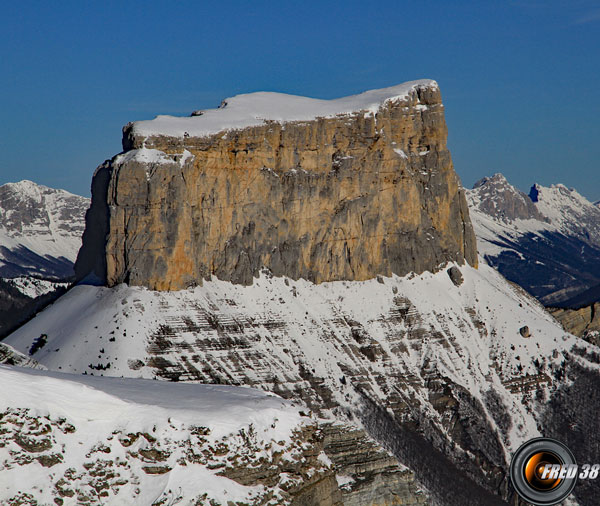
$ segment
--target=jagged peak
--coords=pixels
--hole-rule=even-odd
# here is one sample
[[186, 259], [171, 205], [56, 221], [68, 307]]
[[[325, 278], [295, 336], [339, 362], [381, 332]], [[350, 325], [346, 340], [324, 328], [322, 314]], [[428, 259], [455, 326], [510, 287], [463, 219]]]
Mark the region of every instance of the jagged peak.
[[[587, 199], [575, 190], [561, 183], [556, 183], [549, 186], [544, 186], [538, 183], [533, 183], [527, 195], [512, 187], [500, 173], [493, 176], [483, 178], [475, 184], [473, 189], [466, 193], [476, 222], [478, 212], [488, 216], [499, 222], [512, 223], [517, 219], [524, 220], [534, 219], [540, 222], [538, 229], [550, 229], [559, 231], [565, 235], [580, 237], [584, 241], [600, 244], [600, 207]], [[531, 231], [532, 229], [520, 223], [521, 230]]]
[[567, 201], [572, 201], [577, 203], [578, 205], [586, 207], [595, 205], [577, 191], [575, 188], [569, 187], [561, 183], [555, 183], [547, 187], [535, 182], [531, 187], [529, 195], [532, 201], [536, 203], [542, 201], [554, 201], [558, 200], [566, 202]]
[[497, 172], [491, 176], [487, 176], [480, 179], [473, 184], [473, 189], [476, 189], [485, 185], [492, 183], [498, 183], [505, 184], [512, 187], [506, 178], [502, 173]]
[[498, 221], [505, 223], [512, 223], [516, 220], [526, 220], [533, 219], [546, 222], [549, 221], [539, 213], [528, 196], [509, 183], [505, 176], [500, 173], [496, 173], [490, 177], [485, 177], [476, 182], [472, 190], [469, 191], [467, 196], [469, 200], [471, 208], [491, 217]]

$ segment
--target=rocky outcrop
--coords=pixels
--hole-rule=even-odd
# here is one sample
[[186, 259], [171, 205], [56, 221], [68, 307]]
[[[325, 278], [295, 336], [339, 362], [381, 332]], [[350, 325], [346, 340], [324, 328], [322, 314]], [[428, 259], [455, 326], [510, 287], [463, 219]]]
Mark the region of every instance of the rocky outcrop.
[[[315, 418], [267, 395], [247, 389], [206, 386], [186, 390], [189, 396], [198, 396], [186, 406], [178, 397], [178, 385], [167, 385], [168, 391], [154, 396], [152, 384], [129, 381], [126, 397], [120, 397], [118, 380], [92, 381], [77, 377], [25, 372], [4, 366], [0, 370], [0, 376], [7, 392], [19, 391], [18, 401], [8, 394], [0, 397], [0, 452], [2, 472], [14, 479], [5, 479], [0, 490], [0, 504], [78, 504], [91, 506], [131, 504], [149, 505], [188, 504], [207, 506], [382, 506], [404, 505], [423, 506], [430, 504], [427, 495], [417, 488], [413, 472], [402, 466], [360, 429], [344, 424]], [[26, 489], [15, 482], [14, 476], [32, 476]], [[72, 402], [57, 405], [56, 396], [67, 395]], [[18, 383], [33, 384], [35, 388], [19, 390]], [[99, 397], [103, 399], [102, 409], [94, 410]], [[211, 399], [213, 388], [219, 388], [215, 398]], [[0, 356], [9, 349], [0, 345]], [[168, 406], [165, 410], [163, 397], [166, 392]], [[245, 395], [254, 397], [246, 402]], [[41, 416], [39, 403], [44, 406]]]
[[566, 331], [583, 338], [597, 345], [600, 345], [600, 303], [595, 303], [578, 309], [556, 308], [548, 308], [549, 312], [558, 320]]
[[301, 451], [293, 461], [282, 460], [250, 462], [243, 464], [234, 461], [234, 465], [224, 469], [221, 474], [245, 486], [263, 485], [272, 490], [281, 482], [281, 473], [298, 478], [286, 491], [284, 500], [292, 506], [390, 506], [403, 505], [424, 506], [431, 503], [427, 494], [418, 487], [413, 473], [399, 464], [397, 460], [374, 441], [362, 430], [345, 424], [325, 422], [308, 426], [296, 433], [296, 445]]
[[[362, 506], [366, 505], [379, 506], [411, 505], [416, 506], [430, 504], [427, 494], [417, 486], [413, 472], [399, 465], [398, 461], [367, 436], [363, 430], [340, 424], [323, 425], [321, 430], [324, 452], [331, 461], [344, 506]], [[318, 502], [313, 504], [323, 504]]]
[[182, 289], [214, 276], [237, 283], [250, 285], [263, 265], [275, 275], [318, 282], [337, 280], [362, 280], [381, 275], [434, 271], [447, 261], [477, 263], [475, 241], [462, 188], [454, 171], [446, 142], [447, 132], [439, 89], [435, 83], [425, 81], [408, 88], [407, 93], [382, 100], [376, 110], [361, 110], [300, 121], [262, 121], [256, 125], [197, 136], [146, 131], [132, 123], [124, 128], [124, 152], [99, 168], [92, 185], [93, 200], [76, 269], [79, 279], [93, 270], [110, 286], [123, 282], [161, 290]]

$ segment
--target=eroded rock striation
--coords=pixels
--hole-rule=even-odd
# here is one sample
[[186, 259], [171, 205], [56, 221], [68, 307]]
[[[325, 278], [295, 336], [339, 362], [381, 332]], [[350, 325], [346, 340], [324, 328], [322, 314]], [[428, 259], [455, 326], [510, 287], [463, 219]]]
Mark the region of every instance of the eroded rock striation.
[[192, 118], [165, 118], [130, 124], [124, 128], [123, 153], [97, 168], [92, 187], [93, 196], [82, 247], [75, 269], [80, 280], [93, 271], [110, 287], [122, 282], [160, 290], [175, 290], [192, 286], [212, 277], [248, 285], [264, 266], [275, 275], [320, 282], [338, 280], [362, 280], [384, 275], [435, 270], [448, 261], [477, 263], [476, 246], [464, 195], [446, 144], [447, 132], [439, 88], [434, 81], [418, 81], [333, 101], [321, 101], [272, 93], [249, 94], [229, 99], [221, 109], [196, 112]]

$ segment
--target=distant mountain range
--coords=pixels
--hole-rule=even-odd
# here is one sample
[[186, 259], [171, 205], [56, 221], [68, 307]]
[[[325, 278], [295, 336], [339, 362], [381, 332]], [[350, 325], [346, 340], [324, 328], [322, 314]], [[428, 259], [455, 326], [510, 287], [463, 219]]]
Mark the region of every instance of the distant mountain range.
[[26, 180], [15, 183], [10, 183], [0, 186], [0, 277], [9, 278], [28, 276], [57, 280], [73, 276], [73, 265], [80, 247], [84, 226], [84, 217], [90, 203], [90, 199], [61, 190], [47, 187]]
[[600, 206], [589, 201], [575, 190], [560, 184], [544, 187], [538, 184], [533, 185], [528, 195], [520, 191], [510, 184], [501, 173], [482, 179], [466, 192], [480, 255], [507, 278], [523, 287], [547, 306], [578, 307], [589, 304], [600, 298]]
[[25, 180], [0, 186], [0, 338], [30, 317], [61, 294], [73, 277], [73, 265], [81, 244], [85, 213], [91, 200], [62, 190], [54, 189]]

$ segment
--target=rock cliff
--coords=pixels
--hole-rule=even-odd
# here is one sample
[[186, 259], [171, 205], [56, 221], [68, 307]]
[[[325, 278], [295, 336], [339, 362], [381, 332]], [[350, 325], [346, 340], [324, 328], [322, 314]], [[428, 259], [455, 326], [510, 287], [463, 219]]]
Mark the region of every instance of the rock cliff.
[[577, 309], [561, 308], [548, 308], [549, 312], [559, 321], [566, 331], [583, 338], [596, 345], [600, 345], [600, 303], [594, 303]]
[[[6, 339], [6, 343], [50, 369], [78, 373], [249, 386], [301, 402], [319, 416], [358, 425], [412, 471], [388, 473], [389, 458], [358, 434], [323, 431], [318, 444], [336, 467], [336, 479], [343, 504], [438, 504], [446, 506], [504, 505], [515, 500], [506, 474], [511, 454], [526, 440], [544, 433], [543, 416], [559, 431], [564, 422], [559, 409], [547, 408], [562, 391], [562, 381], [574, 367], [590, 368], [590, 378], [596, 378], [594, 346], [565, 332], [537, 301], [511, 285], [487, 264], [476, 269], [475, 243], [462, 190], [451, 165], [439, 89], [429, 80], [333, 101], [317, 101], [268, 93], [234, 97], [218, 110], [199, 111], [191, 118], [160, 117], [152, 121], [130, 124], [124, 130], [124, 152], [99, 167], [93, 181], [93, 201], [77, 266], [80, 279], [93, 272], [109, 287], [80, 285]], [[299, 505], [336, 504], [340, 497], [331, 476], [315, 483]], [[364, 475], [352, 485], [344, 480], [354, 469]], [[424, 500], [411, 473], [430, 498]], [[592, 405], [600, 405], [600, 397], [591, 391]], [[598, 461], [593, 451], [587, 461]], [[529, 328], [527, 339], [519, 330]]]
[[323, 101], [263, 92], [227, 99], [221, 109], [196, 112], [192, 118], [165, 118], [130, 124], [124, 128], [123, 153], [97, 168], [92, 187], [92, 207], [87, 216], [86, 232], [75, 270], [80, 279], [94, 271], [109, 287], [122, 282], [160, 290], [178, 290], [212, 277], [248, 285], [264, 266], [275, 275], [313, 281], [362, 280], [381, 275], [434, 271], [447, 261], [477, 263], [476, 246], [463, 191], [454, 170], [446, 142], [447, 132], [439, 88], [434, 81], [419, 81], [343, 99]]

